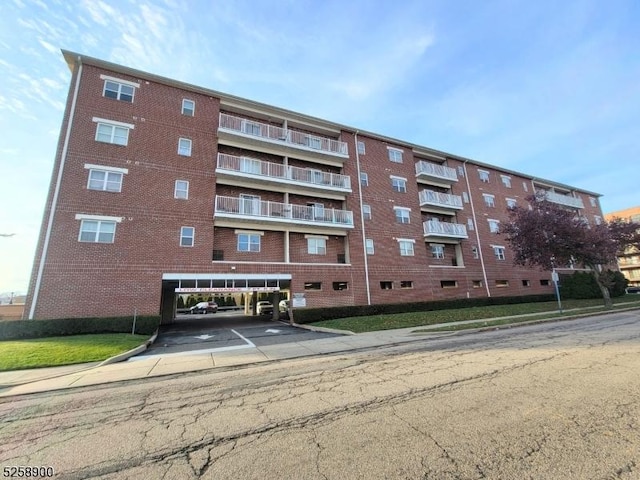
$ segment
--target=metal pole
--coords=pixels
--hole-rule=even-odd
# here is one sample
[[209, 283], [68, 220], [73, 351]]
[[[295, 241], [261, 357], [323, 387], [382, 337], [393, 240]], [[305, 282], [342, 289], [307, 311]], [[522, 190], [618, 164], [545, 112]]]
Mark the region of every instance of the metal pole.
[[552, 272], [552, 280], [554, 283], [557, 300], [560, 314], [561, 313], [563, 313], [560, 295], [558, 281], [559, 283], [559, 276], [557, 272], [556, 273], [555, 268], [554, 268]]
[[134, 310], [133, 324], [132, 329], [132, 335], [136, 334], [135, 333], [136, 320], [137, 314], [137, 308], [135, 309]]

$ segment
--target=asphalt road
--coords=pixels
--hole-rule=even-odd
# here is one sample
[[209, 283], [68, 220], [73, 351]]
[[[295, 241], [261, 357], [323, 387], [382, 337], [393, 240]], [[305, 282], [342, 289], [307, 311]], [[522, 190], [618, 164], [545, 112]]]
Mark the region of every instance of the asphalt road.
[[432, 339], [406, 345], [317, 358], [297, 359], [239, 369], [220, 370], [6, 399], [0, 400], [0, 465], [53, 466], [59, 479], [195, 479], [636, 479], [640, 477], [640, 311], [636, 311], [580, 320]]

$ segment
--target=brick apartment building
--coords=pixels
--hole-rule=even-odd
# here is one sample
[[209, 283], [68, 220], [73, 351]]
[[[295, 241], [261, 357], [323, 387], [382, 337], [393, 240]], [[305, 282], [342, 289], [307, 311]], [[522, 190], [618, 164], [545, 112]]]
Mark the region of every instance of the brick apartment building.
[[312, 307], [433, 300], [437, 299], [553, 293], [549, 272], [513, 266], [512, 254], [499, 230], [510, 204], [524, 204], [526, 195], [545, 189], [548, 199], [571, 208], [592, 223], [602, 220], [598, 194], [414, 144], [165, 78], [63, 50], [72, 77], [25, 313], [28, 318], [107, 316], [162, 313], [164, 322], [173, 320], [177, 293], [198, 292], [215, 295], [241, 291], [247, 303], [259, 293], [292, 299], [293, 305]]
[[[623, 254], [618, 256], [618, 267], [625, 277], [629, 282], [629, 286], [634, 287], [640, 287], [640, 252], [636, 249], [630, 246]], [[608, 221], [618, 218], [633, 222], [640, 223], [640, 206], [638, 206], [605, 214], [605, 219]]]

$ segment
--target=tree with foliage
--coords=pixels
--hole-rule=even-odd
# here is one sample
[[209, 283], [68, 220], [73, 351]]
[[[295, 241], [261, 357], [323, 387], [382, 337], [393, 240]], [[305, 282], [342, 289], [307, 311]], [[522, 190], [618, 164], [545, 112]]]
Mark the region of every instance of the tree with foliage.
[[547, 270], [572, 266], [591, 270], [602, 294], [605, 306], [611, 307], [612, 303], [609, 289], [612, 285], [613, 279], [602, 267], [616, 263], [616, 255], [631, 247], [640, 247], [640, 224], [616, 219], [596, 225], [590, 225], [573, 210], [549, 201], [542, 195], [527, 196], [529, 207], [516, 206], [509, 211], [510, 221], [501, 228], [515, 254], [514, 262], [520, 265], [537, 266]]

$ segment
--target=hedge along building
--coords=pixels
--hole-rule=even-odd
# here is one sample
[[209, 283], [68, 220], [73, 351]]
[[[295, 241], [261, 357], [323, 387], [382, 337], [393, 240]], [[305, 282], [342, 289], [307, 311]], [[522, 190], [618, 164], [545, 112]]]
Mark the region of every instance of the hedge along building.
[[26, 308], [28, 318], [162, 314], [164, 323], [173, 320], [177, 293], [223, 295], [241, 292], [248, 303], [262, 292], [275, 299], [290, 298], [296, 307], [372, 304], [488, 296], [552, 293], [551, 273], [514, 266], [511, 253], [499, 231], [509, 205], [524, 203], [525, 196], [544, 189], [548, 199], [570, 208], [588, 222], [599, 222], [602, 216], [597, 194], [407, 142], [150, 74], [64, 50], [72, 76]]

